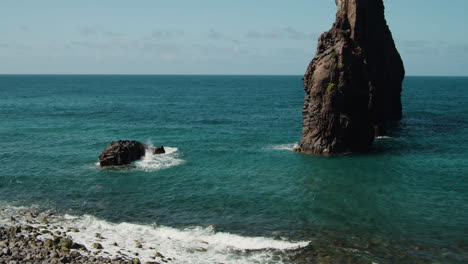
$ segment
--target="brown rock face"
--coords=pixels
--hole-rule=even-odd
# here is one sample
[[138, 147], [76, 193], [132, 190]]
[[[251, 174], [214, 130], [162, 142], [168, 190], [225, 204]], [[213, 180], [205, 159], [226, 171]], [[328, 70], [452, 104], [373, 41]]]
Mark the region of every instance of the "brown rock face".
[[316, 55], [310, 64], [304, 77], [304, 88], [306, 92], [303, 109], [303, 132], [297, 151], [319, 154], [327, 154], [368, 151], [371, 146], [375, 136], [384, 133], [387, 122], [401, 119], [402, 115], [401, 95], [402, 83], [405, 74], [402, 60], [396, 48], [390, 31], [387, 25], [384, 14], [383, 0], [336, 0], [338, 10], [335, 22], [331, 30], [322, 34], [319, 40]]
[[102, 167], [127, 165], [134, 161], [135, 161], [146, 155], [145, 154], [145, 145], [137, 141], [121, 140], [115, 142], [111, 142], [106, 148], [100, 155], [99, 158], [100, 166]]

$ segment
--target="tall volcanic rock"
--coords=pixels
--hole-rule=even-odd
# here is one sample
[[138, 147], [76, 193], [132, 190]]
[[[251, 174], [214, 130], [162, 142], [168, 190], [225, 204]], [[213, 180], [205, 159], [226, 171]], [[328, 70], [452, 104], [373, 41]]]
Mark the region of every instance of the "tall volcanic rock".
[[304, 77], [304, 87], [306, 94], [303, 109], [303, 132], [297, 151], [320, 154], [326, 154], [367, 151], [371, 146], [375, 136], [384, 133], [386, 122], [402, 119], [401, 97], [402, 83], [405, 74], [402, 60], [396, 48], [390, 31], [385, 20], [383, 0], [336, 0], [338, 10], [335, 22], [331, 30], [322, 34], [319, 40], [316, 55], [310, 64]]

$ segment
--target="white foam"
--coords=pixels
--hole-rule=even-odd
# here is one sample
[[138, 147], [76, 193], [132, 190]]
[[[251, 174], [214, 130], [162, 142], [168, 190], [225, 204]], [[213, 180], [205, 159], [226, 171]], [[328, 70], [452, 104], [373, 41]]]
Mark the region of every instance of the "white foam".
[[284, 144], [274, 145], [268, 148], [271, 148], [269, 149], [280, 150], [289, 150], [291, 151], [298, 147], [298, 144], [296, 143], [292, 143], [288, 144]]
[[150, 142], [147, 147], [144, 158], [134, 163], [137, 169], [140, 169], [146, 171], [154, 171], [178, 165], [184, 162], [184, 160], [180, 159], [178, 149], [173, 147], [164, 147], [166, 153], [162, 154], [153, 154], [152, 150], [153, 146]]
[[376, 137], [376, 139], [394, 139], [392, 137], [388, 136], [380, 136]]
[[[222, 232], [216, 232], [213, 226], [188, 228], [182, 230], [170, 227], [158, 225], [144, 225], [128, 223], [111, 223], [89, 215], [79, 216], [67, 215], [63, 216], [48, 216], [49, 226], [57, 225], [63, 227], [63, 231], [69, 228], [78, 228], [80, 232], [66, 232], [76, 242], [84, 245], [89, 249], [93, 250], [91, 246], [94, 243], [100, 243], [104, 249], [96, 254], [108, 257], [120, 256], [124, 255], [130, 258], [138, 257], [142, 262], [149, 261], [162, 261], [161, 257], [153, 259], [157, 251], [165, 257], [174, 259], [169, 263], [223, 263], [228, 264], [235, 263], [239, 264], [256, 263], [282, 263], [282, 259], [273, 253], [288, 249], [293, 249], [306, 246], [309, 242], [294, 242], [263, 237], [248, 237]], [[3, 210], [0, 214], [3, 219], [7, 219], [5, 214], [7, 210]], [[103, 239], [95, 236], [98, 232]], [[20, 222], [28, 219], [16, 219]], [[17, 208], [17, 210], [24, 210], [24, 208]], [[141, 243], [141, 248], [136, 246]], [[249, 252], [247, 250], [259, 250]], [[43, 217], [38, 215], [37, 219]]]

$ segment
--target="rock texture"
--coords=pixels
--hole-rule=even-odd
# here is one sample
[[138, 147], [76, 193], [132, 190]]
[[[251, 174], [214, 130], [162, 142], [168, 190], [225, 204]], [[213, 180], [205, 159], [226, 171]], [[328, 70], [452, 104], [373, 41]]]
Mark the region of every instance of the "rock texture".
[[100, 153], [99, 160], [101, 167], [112, 166], [118, 166], [127, 165], [134, 161], [139, 159], [145, 155], [145, 145], [137, 141], [121, 140], [115, 142], [111, 142], [101, 154]]
[[402, 83], [405, 74], [402, 60], [396, 48], [390, 31], [387, 25], [384, 14], [383, 0], [336, 0], [338, 10], [335, 22], [331, 30], [321, 35], [318, 45], [316, 55], [310, 64], [304, 76], [304, 88], [306, 92], [303, 109], [303, 132], [297, 151], [319, 154], [327, 154], [368, 151], [371, 146], [376, 135], [384, 134], [386, 124], [390, 121], [401, 119], [402, 115], [401, 95]]
[[[27, 225], [18, 225], [6, 227], [0, 226], [0, 264], [40, 263], [77, 263], [75, 264], [88, 263], [130, 264], [141, 263], [139, 259], [135, 259], [131, 260], [128, 256], [123, 256], [107, 257], [99, 256], [100, 251], [90, 251], [83, 245], [76, 243], [71, 239], [63, 235], [52, 235], [52, 232], [44, 228], [40, 228]], [[50, 234], [51, 239], [43, 239], [45, 233]], [[56, 228], [64, 229], [61, 226]], [[148, 263], [158, 263], [156, 262], [145, 262]]]

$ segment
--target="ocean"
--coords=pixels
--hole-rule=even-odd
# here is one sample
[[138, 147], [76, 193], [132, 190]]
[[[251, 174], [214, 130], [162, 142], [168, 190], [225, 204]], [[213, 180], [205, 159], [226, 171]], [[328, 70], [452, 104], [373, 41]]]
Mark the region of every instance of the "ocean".
[[[376, 139], [371, 153], [324, 157], [291, 152], [301, 135], [303, 92], [301, 76], [55, 75], [0, 75], [0, 225], [6, 224], [8, 217], [22, 210], [33, 210], [39, 213], [53, 212], [55, 223], [89, 230], [75, 235], [74, 239], [88, 245], [94, 242], [97, 231], [108, 239], [102, 242], [108, 254], [116, 253], [107, 245], [116, 241], [129, 256], [137, 252], [143, 260], [151, 254], [147, 245], [175, 258], [174, 263], [300, 263], [301, 257], [318, 250], [323, 253], [312, 261], [328, 258], [329, 263], [467, 263], [468, 248], [468, 77], [406, 77], [402, 96], [405, 118], [383, 137]], [[168, 153], [160, 155], [147, 154], [144, 159], [124, 168], [101, 169], [97, 164], [99, 155], [109, 143], [121, 139], [137, 140], [150, 145], [164, 145]], [[338, 255], [353, 261], [346, 262], [333, 261]], [[135, 239], [145, 244], [142, 249], [134, 247]]]

